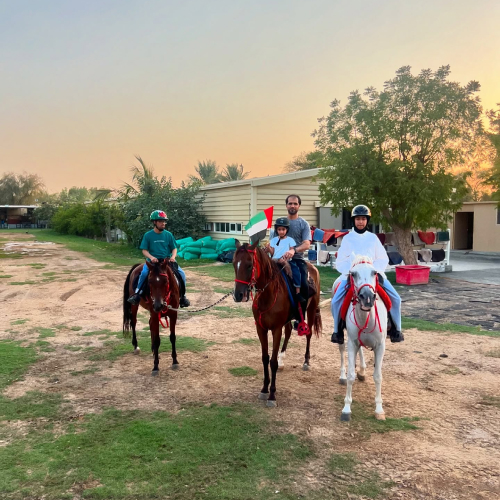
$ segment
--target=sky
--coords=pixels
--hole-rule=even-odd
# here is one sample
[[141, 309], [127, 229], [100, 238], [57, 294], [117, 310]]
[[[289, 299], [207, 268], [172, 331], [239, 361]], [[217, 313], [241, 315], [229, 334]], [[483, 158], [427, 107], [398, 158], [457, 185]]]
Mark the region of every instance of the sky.
[[497, 0], [383, 0], [376, 2], [372, 0], [181, 0], [0, 0], [0, 173], [24, 171], [40, 175], [50, 193], [72, 186], [116, 188], [131, 180], [130, 169], [137, 154], [161, 176], [171, 177], [175, 187], [193, 173], [198, 161], [212, 159], [222, 167], [229, 163], [243, 164], [252, 177], [282, 173], [285, 163], [302, 152], [314, 149], [312, 134], [319, 117], [328, 115], [330, 102], [337, 98], [344, 104], [350, 91], [373, 86], [379, 89], [401, 66], [410, 65], [415, 74], [422, 69], [451, 64], [451, 79], [465, 85], [470, 79], [480, 81], [483, 107], [491, 110], [500, 100], [499, 28], [500, 4]]

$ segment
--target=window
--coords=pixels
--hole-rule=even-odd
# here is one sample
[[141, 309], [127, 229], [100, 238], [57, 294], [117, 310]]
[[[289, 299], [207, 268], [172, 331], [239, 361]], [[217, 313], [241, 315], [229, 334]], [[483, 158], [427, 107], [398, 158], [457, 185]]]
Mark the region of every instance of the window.
[[497, 222], [496, 220], [497, 225], [500, 225], [500, 211], [497, 207], [496, 211], [497, 213]]
[[242, 223], [218, 222], [213, 223], [207, 223], [205, 226], [205, 230], [211, 231], [219, 233], [238, 234], [242, 234]]

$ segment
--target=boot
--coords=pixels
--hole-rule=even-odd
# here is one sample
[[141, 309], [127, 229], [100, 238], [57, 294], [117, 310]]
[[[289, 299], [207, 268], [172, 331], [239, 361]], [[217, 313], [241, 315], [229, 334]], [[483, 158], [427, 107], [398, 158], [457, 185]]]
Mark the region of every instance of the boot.
[[397, 330], [394, 323], [389, 314], [388, 319], [388, 334], [392, 343], [396, 343], [404, 341], [404, 336], [401, 331]]
[[190, 302], [186, 297], [184, 294], [179, 300], [179, 304], [181, 308], [188, 307], [190, 306]]
[[129, 303], [133, 305], [137, 305], [140, 303], [141, 297], [141, 293], [140, 291], [136, 293], [135, 293], [128, 298], [127, 301]]
[[338, 332], [333, 331], [331, 338], [331, 342], [334, 343], [341, 345], [339, 344], [344, 344], [344, 330], [346, 326], [344, 320], [340, 320], [338, 326]]

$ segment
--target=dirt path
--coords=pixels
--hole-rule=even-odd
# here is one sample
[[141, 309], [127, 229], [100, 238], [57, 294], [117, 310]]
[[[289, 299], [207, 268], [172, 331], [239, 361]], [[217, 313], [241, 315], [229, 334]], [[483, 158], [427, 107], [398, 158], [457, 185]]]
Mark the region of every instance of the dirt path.
[[[352, 424], [341, 423], [339, 418], [345, 392], [338, 384], [339, 368], [338, 350], [328, 341], [333, 322], [326, 308], [323, 312], [324, 336], [312, 341], [311, 372], [301, 371], [305, 340], [294, 336], [287, 355], [285, 370], [278, 377], [278, 408], [270, 410], [290, 431], [310, 439], [317, 453], [313, 461], [297, 472], [297, 482], [305, 491], [322, 487], [331, 480], [346, 481], [346, 473], [334, 478], [324, 465], [331, 453], [354, 453], [368, 470], [377, 470], [381, 478], [396, 483], [385, 498], [420, 499], [500, 499], [500, 338], [409, 330], [402, 345], [388, 345], [384, 367], [383, 397], [387, 418], [418, 417], [418, 431], [379, 433], [370, 431], [371, 420], [357, 418], [355, 406]], [[44, 354], [43, 359], [32, 367], [24, 379], [8, 387], [5, 396], [17, 397], [32, 389], [63, 394], [74, 416], [100, 411], [105, 405], [118, 408], [175, 411], [188, 403], [199, 402], [227, 404], [242, 402], [260, 405], [257, 396], [261, 386], [261, 358], [259, 346], [233, 342], [239, 339], [256, 338], [253, 320], [249, 317], [225, 319], [212, 315], [185, 317], [178, 323], [177, 334], [215, 342], [205, 352], [184, 352], [179, 353], [180, 371], [170, 371], [170, 354], [162, 353], [159, 378], [151, 378], [152, 360], [148, 343], [141, 341], [142, 355], [125, 354], [114, 361], [91, 362], [85, 354], [85, 348], [103, 346], [107, 337], [84, 333], [105, 330], [121, 331], [122, 286], [127, 272], [122, 269], [113, 269], [55, 244], [35, 244], [25, 235], [17, 237], [17, 246], [7, 245], [3, 250], [21, 252], [24, 258], [0, 260], [0, 275], [12, 277], [0, 279], [1, 322], [0, 339], [37, 340], [50, 328], [54, 336], [45, 338], [55, 350]], [[207, 305], [223, 295], [210, 291], [210, 285], [228, 288], [228, 284], [197, 275], [188, 269], [186, 273], [194, 292], [187, 292], [194, 307]], [[373, 411], [374, 387], [370, 367], [366, 383], [355, 383], [353, 394], [359, 414]], [[227, 369], [245, 365], [258, 370], [258, 377], [233, 377]], [[236, 308], [248, 306], [228, 302], [224, 304]], [[373, 355], [367, 353], [369, 368]], [[24, 285], [11, 283], [32, 282]]]

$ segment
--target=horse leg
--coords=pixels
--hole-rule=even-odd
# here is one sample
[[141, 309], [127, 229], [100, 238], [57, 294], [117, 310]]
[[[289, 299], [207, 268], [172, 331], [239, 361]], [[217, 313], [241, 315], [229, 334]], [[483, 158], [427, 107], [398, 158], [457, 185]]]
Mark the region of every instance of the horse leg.
[[262, 360], [264, 373], [264, 379], [263, 386], [260, 393], [258, 397], [261, 400], [268, 400], [270, 378], [269, 375], [269, 363], [268, 342], [268, 338], [267, 331], [257, 325], [257, 331], [261, 345], [262, 356]]
[[176, 370], [180, 367], [177, 359], [176, 348], [176, 336], [175, 332], [177, 317], [177, 312], [174, 311], [170, 316], [170, 339], [172, 351], [172, 370]]
[[281, 350], [278, 355], [278, 370], [280, 371], [284, 369], [284, 364], [286, 353], [287, 346], [291, 335], [292, 329], [291, 321], [285, 325], [285, 336], [282, 349]]
[[376, 405], [375, 410], [375, 418], [378, 420], [385, 420], [385, 414], [382, 405], [381, 387], [382, 383], [382, 368], [383, 360], [385, 349], [385, 343], [383, 342], [377, 346], [374, 351], [375, 357], [375, 363], [373, 377], [375, 384], [376, 392], [375, 401]]
[[159, 371], [159, 355], [158, 353], [160, 345], [159, 324], [159, 319], [157, 313], [152, 313], [149, 320], [151, 335], [151, 348], [154, 355], [154, 366], [152, 372], [152, 376], [158, 375]]
[[272, 331], [273, 341], [273, 345], [272, 354], [270, 362], [271, 372], [271, 381], [270, 392], [267, 404], [268, 407], [277, 407], [275, 392], [276, 394], [276, 376], [278, 368], [278, 354], [280, 346], [282, 333], [282, 327], [277, 327]]
[[310, 335], [306, 335], [306, 349], [304, 362], [303, 367], [302, 366], [303, 371], [308, 371], [310, 368], [310, 343], [312, 335], [313, 334], [308, 334]]
[[340, 385], [346, 385], [347, 383], [347, 377], [345, 365], [345, 344], [339, 344], [340, 360], [340, 374], [339, 381]]
[[356, 376], [355, 369], [355, 362], [358, 348], [351, 339], [348, 339], [348, 362], [347, 385], [346, 395], [344, 400], [345, 404], [341, 416], [341, 421], [349, 421], [351, 417], [352, 389], [353, 384]]
[[134, 354], [137, 354], [136, 355], [140, 353], [140, 349], [138, 345], [136, 334], [137, 315], [138, 309], [139, 306], [132, 305], [131, 308], [131, 318], [130, 322], [132, 331], [132, 342], [134, 349]]
[[366, 361], [365, 363], [364, 353], [362, 348], [360, 348], [359, 351], [359, 355], [360, 367], [357, 373], [357, 377], [359, 381], [365, 381]]

